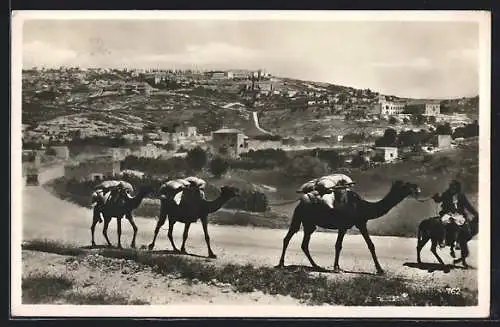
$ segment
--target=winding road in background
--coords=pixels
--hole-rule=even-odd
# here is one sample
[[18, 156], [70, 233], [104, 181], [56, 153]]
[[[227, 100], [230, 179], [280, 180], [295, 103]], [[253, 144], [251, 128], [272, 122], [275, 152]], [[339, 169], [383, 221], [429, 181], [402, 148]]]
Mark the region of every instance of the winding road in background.
[[[41, 186], [23, 186], [22, 194], [23, 226], [23, 240], [38, 239], [48, 239], [86, 246], [90, 245], [90, 233], [91, 213], [90, 209], [80, 207], [75, 204], [59, 199]], [[250, 227], [209, 225], [209, 231], [213, 250], [218, 256], [217, 262], [223, 263], [252, 264], [258, 266], [273, 266], [277, 264], [281, 252], [282, 240], [287, 231]], [[412, 238], [372, 236], [380, 262], [388, 275], [408, 278], [419, 284], [428, 286], [433, 284], [437, 287], [449, 286], [477, 290], [477, 269], [452, 269], [448, 274], [438, 270], [432, 272], [416, 265], [416, 239]], [[347, 235], [344, 240], [340, 263], [341, 267], [351, 273], [335, 274], [327, 274], [332, 278], [351, 278], [366, 273], [374, 273], [375, 269], [371, 256], [361, 235]], [[327, 268], [332, 269], [334, 256], [335, 233], [322, 233], [318, 232], [313, 234], [310, 247], [311, 253], [317, 263]], [[299, 231], [290, 242], [285, 262], [286, 265], [299, 265], [310, 266], [300, 247], [303, 233]], [[191, 227], [187, 247], [189, 253], [206, 256], [207, 251], [200, 222]], [[152, 219], [136, 217], [136, 222], [138, 227], [137, 246], [149, 244], [152, 238], [156, 221]], [[64, 174], [63, 165], [40, 171], [40, 182], [43, 184]], [[167, 239], [166, 223], [158, 237], [155, 250], [171, 250], [171, 246]], [[132, 229], [126, 220], [122, 220], [122, 243], [125, 248], [130, 245]], [[470, 244], [471, 252], [469, 264], [477, 268], [478, 253], [477, 241], [473, 240]], [[431, 253], [429, 243], [422, 251], [422, 261], [435, 264], [436, 260]], [[115, 246], [117, 242], [116, 229], [116, 220], [112, 220], [108, 233], [111, 241]], [[184, 224], [176, 224], [174, 232], [175, 242], [180, 246]], [[102, 223], [96, 227], [96, 243], [105, 244], [102, 234]], [[439, 252], [445, 262], [451, 263], [452, 259], [447, 248]]]

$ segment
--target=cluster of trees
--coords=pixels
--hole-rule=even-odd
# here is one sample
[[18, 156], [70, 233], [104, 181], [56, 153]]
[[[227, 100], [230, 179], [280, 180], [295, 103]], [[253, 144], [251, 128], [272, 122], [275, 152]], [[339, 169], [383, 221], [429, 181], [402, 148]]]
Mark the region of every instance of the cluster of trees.
[[383, 136], [375, 140], [375, 146], [380, 147], [408, 147], [422, 145], [427, 143], [431, 143], [436, 135], [452, 135], [453, 138], [464, 137], [464, 138], [478, 136], [479, 128], [476, 120], [474, 122], [463, 127], [456, 128], [454, 132], [449, 123], [445, 123], [437, 126], [435, 131], [429, 132], [423, 129], [419, 131], [401, 131], [398, 135], [398, 132], [391, 128], [386, 129]]
[[401, 131], [398, 135], [398, 132], [391, 128], [387, 128], [384, 132], [383, 136], [375, 140], [375, 146], [380, 147], [405, 147], [419, 145], [424, 144], [430, 141], [433, 136], [433, 134], [426, 131], [422, 129], [422, 130], [416, 132], [412, 131]]

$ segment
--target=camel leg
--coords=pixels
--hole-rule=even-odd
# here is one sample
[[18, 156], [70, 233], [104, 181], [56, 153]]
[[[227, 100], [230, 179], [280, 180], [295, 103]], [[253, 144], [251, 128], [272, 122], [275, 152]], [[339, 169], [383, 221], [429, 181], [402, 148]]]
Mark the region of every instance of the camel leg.
[[445, 266], [444, 262], [443, 261], [439, 256], [436, 250], [437, 248], [438, 243], [437, 240], [432, 240], [431, 249], [431, 251], [437, 259], [441, 265]]
[[313, 267], [314, 268], [318, 270], [323, 270], [325, 269], [321, 267], [315, 263], [310, 254], [309, 249], [309, 245], [311, 236], [315, 229], [314, 225], [311, 227], [307, 226], [309, 227], [304, 226], [304, 233], [303, 240], [301, 246], [301, 248]]
[[174, 251], [176, 252], [180, 252], [178, 248], [175, 245], [173, 238], [173, 228], [176, 221], [172, 219], [169, 219], [168, 237], [170, 241]]
[[109, 240], [107, 233], [108, 227], [111, 220], [111, 219], [106, 217], [104, 221], [104, 225], [102, 233], [106, 240], [108, 246], [111, 247], [112, 245], [110, 241]]
[[154, 235], [152, 242], [148, 245], [148, 249], [151, 250], [153, 250], [157, 236], [161, 228], [164, 224], [166, 220], [167, 216], [166, 214], [161, 214], [155, 228]]
[[122, 217], [118, 218], [117, 219], [117, 226], [118, 244], [118, 248], [122, 248], [121, 242], [122, 226]]
[[186, 253], [185, 247], [186, 241], [187, 240], [190, 226], [191, 223], [185, 223], [185, 225], [183, 235], [183, 239], [181, 249], [181, 253]]
[[342, 246], [343, 240], [347, 230], [343, 229], [339, 229], [337, 239], [335, 246], [335, 253], [334, 268], [334, 272], [339, 273], [337, 272], [341, 272], [340, 266], [339, 265], [339, 261], [340, 253], [342, 249]]
[[384, 271], [379, 264], [375, 249], [375, 247], [369, 235], [366, 224], [364, 224], [358, 227], [366, 243], [374, 261], [377, 272], [377, 274], [384, 274]]
[[208, 256], [209, 258], [213, 258], [215, 259], [217, 257], [213, 252], [210, 245], [210, 238], [208, 232], [208, 218], [209, 217], [205, 216], [201, 218], [202, 225], [204, 233], [205, 239], [207, 245], [208, 251]]
[[426, 235], [425, 235], [420, 239], [418, 240], [417, 247], [417, 263], [421, 264], [421, 252], [422, 248], [426, 245], [429, 240], [429, 237]]
[[131, 213], [130, 212], [126, 214], [126, 217], [133, 229], [133, 236], [131, 244], [131, 248], [135, 248], [136, 246], [136, 238], [138, 229], [133, 217]]
[[283, 247], [281, 256], [277, 267], [283, 267], [284, 265], [285, 254], [290, 241], [294, 234], [298, 232], [300, 228], [300, 221], [298, 224], [293, 221], [286, 235], [283, 240]]

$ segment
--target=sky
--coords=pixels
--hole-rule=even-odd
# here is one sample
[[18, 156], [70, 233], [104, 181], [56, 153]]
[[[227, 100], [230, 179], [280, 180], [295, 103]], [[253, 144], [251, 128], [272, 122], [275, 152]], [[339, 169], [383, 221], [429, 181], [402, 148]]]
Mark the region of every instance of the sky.
[[479, 24], [474, 22], [356, 21], [281, 21], [170, 20], [26, 20], [23, 26], [23, 68], [60, 66], [198, 69], [265, 69], [275, 76], [295, 78], [370, 89], [384, 94], [417, 98], [455, 98], [465, 96], [476, 96], [479, 92]]

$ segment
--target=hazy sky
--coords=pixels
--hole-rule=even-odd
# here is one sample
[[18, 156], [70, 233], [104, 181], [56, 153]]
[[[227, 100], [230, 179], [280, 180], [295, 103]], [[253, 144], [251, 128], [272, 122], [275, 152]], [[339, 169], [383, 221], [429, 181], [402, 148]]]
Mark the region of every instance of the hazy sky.
[[33, 20], [24, 22], [23, 39], [23, 64], [25, 68], [36, 66], [57, 67], [63, 65], [106, 67], [138, 67], [221, 69], [242, 68], [254, 69], [263, 67], [274, 75], [327, 82], [360, 88], [368, 88], [383, 93], [401, 96], [438, 98], [472, 96], [479, 93], [479, 25], [472, 22], [432, 22], [266, 21], [191, 21], [75, 20]]

